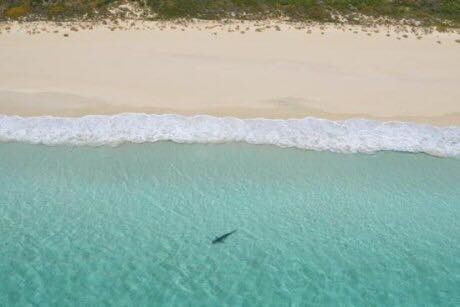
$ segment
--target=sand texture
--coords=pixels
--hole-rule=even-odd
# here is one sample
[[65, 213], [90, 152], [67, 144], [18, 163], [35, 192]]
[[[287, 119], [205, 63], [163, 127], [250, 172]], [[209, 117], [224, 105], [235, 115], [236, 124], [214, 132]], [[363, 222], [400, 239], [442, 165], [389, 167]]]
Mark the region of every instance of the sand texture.
[[87, 114], [111, 114], [129, 112], [193, 114], [207, 114], [221, 116], [281, 118], [299, 118], [309, 116], [332, 119], [361, 118], [409, 121], [439, 125], [460, 125], [460, 46], [458, 33], [398, 33], [398, 29], [326, 26], [312, 25], [299, 27], [283, 23], [234, 22], [227, 24], [200, 22], [185, 26], [154, 22], [149, 22], [123, 29], [97, 25], [72, 29], [47, 23], [32, 25], [0, 25], [0, 114], [29, 116], [36, 115], [79, 116]]

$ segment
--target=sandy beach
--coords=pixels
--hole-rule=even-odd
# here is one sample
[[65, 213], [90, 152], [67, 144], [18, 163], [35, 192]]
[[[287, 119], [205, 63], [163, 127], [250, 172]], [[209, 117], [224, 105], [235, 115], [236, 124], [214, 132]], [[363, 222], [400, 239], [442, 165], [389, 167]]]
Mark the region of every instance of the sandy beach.
[[237, 22], [226, 24], [199, 22], [186, 26], [152, 22], [122, 30], [100, 25], [90, 29], [73, 29], [49, 23], [41, 23], [33, 25], [5, 24], [0, 25], [0, 114], [30, 116], [40, 115], [79, 116], [90, 114], [112, 114], [128, 112], [195, 114], [222, 116], [280, 118], [300, 118], [308, 116], [331, 119], [364, 118], [418, 122], [443, 126], [460, 124], [460, 46], [458, 33], [398, 33], [397, 29], [378, 28], [368, 29], [357, 26], [297, 26], [284, 23]]

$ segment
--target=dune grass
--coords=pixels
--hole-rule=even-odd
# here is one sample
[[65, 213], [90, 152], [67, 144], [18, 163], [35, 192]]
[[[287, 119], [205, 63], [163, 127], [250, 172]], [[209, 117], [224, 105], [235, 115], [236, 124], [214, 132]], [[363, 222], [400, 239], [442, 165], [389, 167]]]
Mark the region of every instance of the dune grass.
[[419, 21], [422, 25], [440, 25], [450, 27], [460, 27], [460, 0], [133, 0], [129, 1], [117, 0], [0, 0], [0, 19], [7, 19], [27, 18], [42, 19], [91, 18], [109, 14], [109, 9], [131, 1], [158, 19], [193, 18], [208, 19], [235, 18], [252, 19], [285, 17], [298, 21], [337, 21], [336, 16], [340, 15], [350, 22], [359, 22], [356, 16], [388, 17], [394, 19], [410, 19]]

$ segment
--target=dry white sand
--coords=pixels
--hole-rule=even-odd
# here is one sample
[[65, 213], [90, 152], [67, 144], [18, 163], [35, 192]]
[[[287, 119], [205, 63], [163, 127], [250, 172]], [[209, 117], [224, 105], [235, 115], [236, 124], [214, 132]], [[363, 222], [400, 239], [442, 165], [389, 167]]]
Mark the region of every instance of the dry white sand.
[[29, 36], [26, 25], [0, 25], [0, 114], [78, 116], [88, 114], [108, 114], [126, 112], [201, 114], [225, 116], [281, 118], [298, 118], [308, 116], [334, 119], [359, 118], [412, 121], [442, 125], [460, 125], [460, 51], [459, 34], [453, 33], [409, 34], [407, 39], [392, 29], [388, 38], [386, 29], [379, 27], [379, 34], [372, 29], [365, 33], [358, 27], [347, 27], [343, 30], [331, 26], [321, 29], [318, 25], [298, 29], [281, 23], [281, 32], [273, 27], [257, 32], [268, 23], [234, 23], [209, 29], [214, 24], [201, 22], [187, 27], [173, 26], [151, 22], [128, 30], [111, 30], [106, 27], [94, 26], [93, 30], [71, 31], [45, 23], [35, 25], [42, 33]]

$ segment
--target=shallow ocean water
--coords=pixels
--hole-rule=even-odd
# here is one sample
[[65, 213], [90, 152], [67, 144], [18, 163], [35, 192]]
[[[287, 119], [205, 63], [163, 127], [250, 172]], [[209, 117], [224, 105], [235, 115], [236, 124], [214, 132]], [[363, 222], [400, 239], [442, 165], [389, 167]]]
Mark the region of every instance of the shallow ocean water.
[[[339, 154], [243, 144], [197, 145], [164, 143], [125, 145], [117, 147], [83, 147], [0, 144], [0, 306], [44, 305], [189, 306], [311, 306], [325, 305], [358, 306], [459, 306], [460, 299], [460, 160], [423, 155], [388, 152], [373, 154]], [[212, 238], [237, 228], [224, 244], [211, 245]]]

